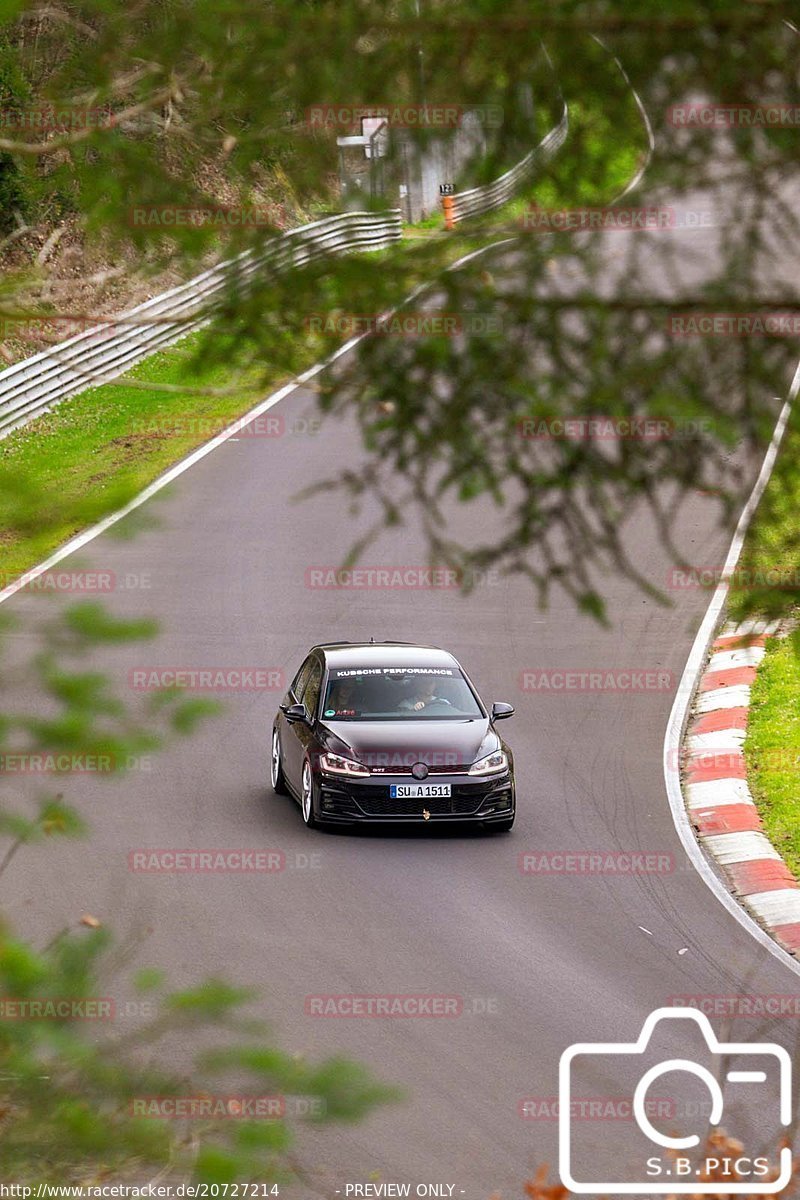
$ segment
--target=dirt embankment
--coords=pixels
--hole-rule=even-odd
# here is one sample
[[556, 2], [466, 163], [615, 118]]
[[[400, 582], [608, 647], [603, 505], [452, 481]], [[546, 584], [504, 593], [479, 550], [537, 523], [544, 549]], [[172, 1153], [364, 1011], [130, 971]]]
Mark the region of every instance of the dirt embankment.
[[[0, 241], [0, 278], [7, 280], [6, 295], [0, 294], [0, 369], [32, 355], [106, 319], [110, 319], [179, 284], [227, 256], [224, 228], [204, 257], [189, 264], [165, 254], [162, 247], [145, 256], [133, 245], [107, 238], [104, 243], [88, 235], [77, 213], [57, 222], [46, 220], [26, 224], [18, 217], [18, 228]], [[287, 229], [312, 219], [280, 179], [271, 180], [260, 194], [255, 196], [252, 205], [266, 212], [277, 229]], [[212, 165], [203, 169], [199, 192], [221, 208], [236, 205], [236, 198], [221, 169]]]

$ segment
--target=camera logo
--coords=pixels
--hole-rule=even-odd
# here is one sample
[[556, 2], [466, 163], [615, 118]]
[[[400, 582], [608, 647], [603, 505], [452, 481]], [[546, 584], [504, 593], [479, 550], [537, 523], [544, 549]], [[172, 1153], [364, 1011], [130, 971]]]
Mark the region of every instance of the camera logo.
[[[779, 1175], [775, 1180], [765, 1157], [707, 1155], [704, 1150], [692, 1157], [684, 1153], [702, 1146], [698, 1132], [659, 1131], [647, 1115], [647, 1093], [662, 1076], [674, 1073], [681, 1087], [701, 1085], [711, 1102], [702, 1109], [711, 1129], [721, 1123], [725, 1103], [736, 1100], [763, 1113], [774, 1102], [775, 1129], [789, 1126], [791, 1119], [791, 1059], [785, 1048], [773, 1043], [719, 1042], [706, 1015], [694, 1009], [663, 1007], [648, 1015], [637, 1041], [629, 1043], [575, 1043], [562, 1053], [559, 1069], [559, 1163], [561, 1182], [574, 1194], [724, 1194], [775, 1195], [789, 1184], [792, 1174], [792, 1151], [786, 1146], [780, 1150]], [[580, 1123], [571, 1123], [571, 1100], [582, 1093], [572, 1085], [585, 1078], [610, 1077], [632, 1084], [632, 1111], [637, 1128], [635, 1152], [641, 1151], [641, 1163], [632, 1165], [634, 1179], [605, 1181], [576, 1178], [575, 1161]], [[685, 1058], [666, 1058], [644, 1069], [657, 1025], [659, 1042], [673, 1039], [676, 1032], [702, 1035], [708, 1064]], [[686, 1111], [696, 1112], [698, 1107], [686, 1104]], [[689, 1128], [698, 1124], [696, 1115]]]

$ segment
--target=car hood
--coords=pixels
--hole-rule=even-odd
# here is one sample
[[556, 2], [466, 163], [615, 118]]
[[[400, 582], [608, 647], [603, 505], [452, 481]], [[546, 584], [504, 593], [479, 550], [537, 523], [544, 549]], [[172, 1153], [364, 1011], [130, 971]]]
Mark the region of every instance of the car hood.
[[323, 740], [328, 750], [354, 758], [370, 767], [374, 773], [408, 770], [416, 762], [422, 762], [434, 769], [456, 768], [470, 765], [478, 759], [499, 749], [501, 742], [487, 718], [443, 721], [403, 719], [396, 721], [329, 721], [322, 724]]

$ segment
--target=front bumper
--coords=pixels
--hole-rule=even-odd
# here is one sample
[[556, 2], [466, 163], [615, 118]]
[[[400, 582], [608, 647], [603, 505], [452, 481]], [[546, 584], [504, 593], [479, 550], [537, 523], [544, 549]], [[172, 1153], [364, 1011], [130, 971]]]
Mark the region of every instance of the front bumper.
[[391, 784], [407, 784], [417, 782], [406, 775], [373, 775], [360, 780], [320, 773], [316, 778], [318, 820], [328, 823], [385, 823], [434, 824], [464, 822], [487, 824], [508, 820], [515, 812], [515, 793], [513, 775], [508, 770], [502, 774], [485, 778], [471, 777], [464, 774], [432, 774], [425, 782], [451, 785], [450, 798], [391, 799], [389, 793]]

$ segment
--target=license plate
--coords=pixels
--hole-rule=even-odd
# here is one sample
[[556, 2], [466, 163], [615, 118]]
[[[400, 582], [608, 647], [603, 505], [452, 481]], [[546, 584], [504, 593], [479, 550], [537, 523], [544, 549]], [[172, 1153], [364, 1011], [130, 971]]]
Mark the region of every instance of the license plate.
[[389, 785], [390, 798], [399, 799], [449, 798], [451, 794], [451, 784], [442, 784], [419, 783], [411, 784]]

